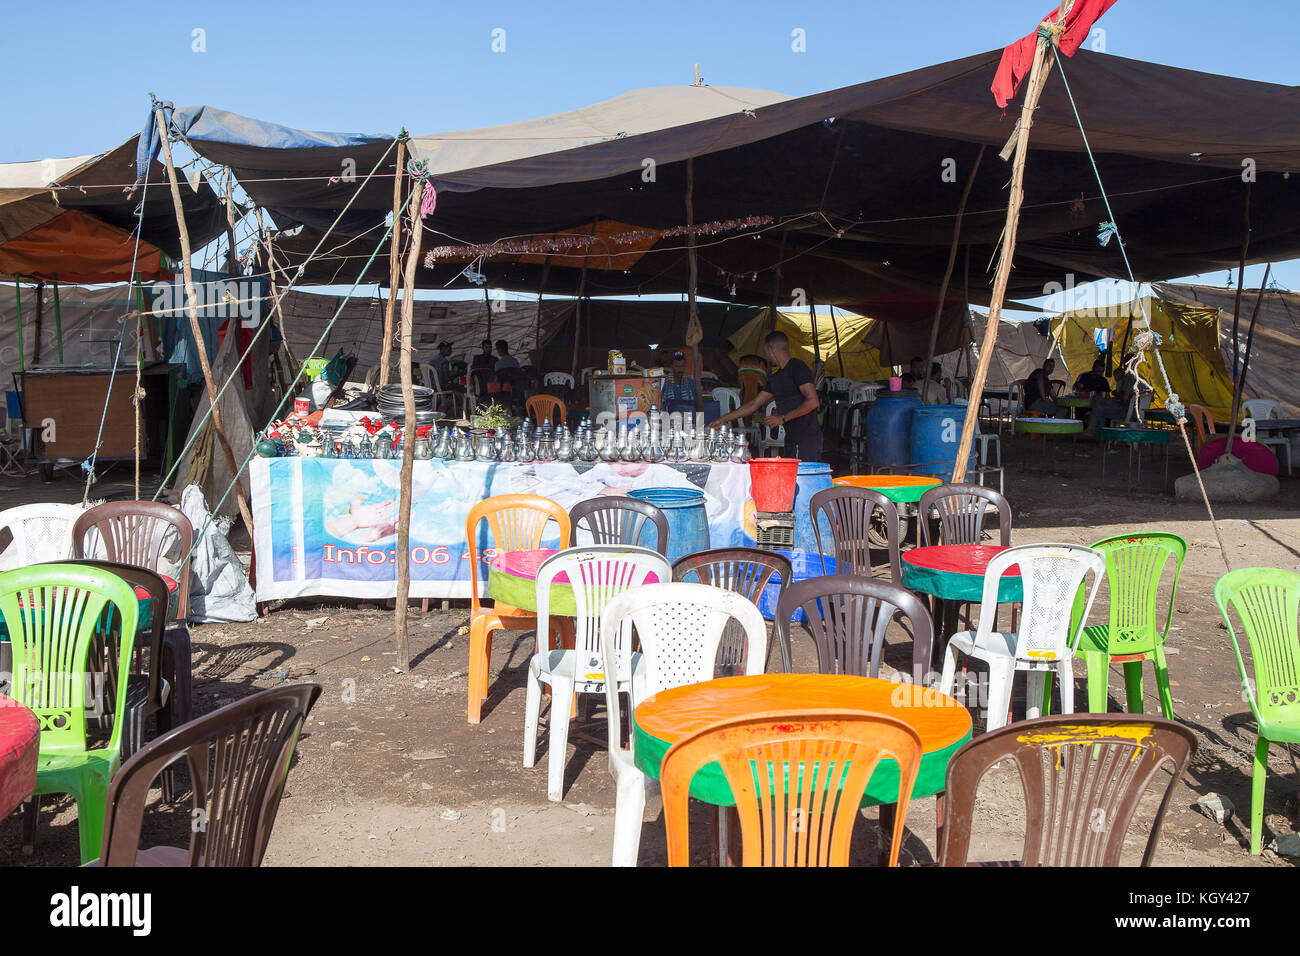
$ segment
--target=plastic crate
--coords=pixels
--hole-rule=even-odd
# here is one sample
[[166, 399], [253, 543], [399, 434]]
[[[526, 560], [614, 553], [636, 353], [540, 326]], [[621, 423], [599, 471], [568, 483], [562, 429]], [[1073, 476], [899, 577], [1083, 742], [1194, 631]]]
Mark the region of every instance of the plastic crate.
[[788, 549], [793, 548], [795, 517], [794, 512], [768, 512], [756, 511], [753, 516], [756, 533], [757, 547], [764, 549]]

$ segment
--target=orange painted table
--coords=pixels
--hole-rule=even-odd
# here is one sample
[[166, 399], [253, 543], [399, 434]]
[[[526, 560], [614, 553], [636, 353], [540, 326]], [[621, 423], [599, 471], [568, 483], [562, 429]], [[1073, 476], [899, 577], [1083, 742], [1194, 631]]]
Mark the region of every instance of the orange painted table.
[[[665, 690], [643, 701], [634, 712], [635, 763], [645, 774], [658, 780], [663, 757], [673, 744], [718, 721], [769, 711], [838, 707], [870, 711], [897, 718], [916, 730], [922, 741], [923, 754], [912, 796], [921, 798], [944, 790], [947, 765], [953, 754], [971, 737], [971, 713], [953, 698], [919, 686], [847, 675], [795, 674], [780, 673], [722, 678]], [[734, 797], [718, 763], [703, 766], [691, 782], [690, 795], [715, 806], [734, 806]], [[897, 803], [900, 768], [894, 760], [882, 759], [869, 781], [863, 801], [864, 806]]]
[[857, 475], [843, 476], [832, 480], [833, 485], [865, 488], [879, 492], [894, 504], [917, 503], [925, 492], [942, 484], [941, 479], [924, 476], [879, 474], [881, 475]]

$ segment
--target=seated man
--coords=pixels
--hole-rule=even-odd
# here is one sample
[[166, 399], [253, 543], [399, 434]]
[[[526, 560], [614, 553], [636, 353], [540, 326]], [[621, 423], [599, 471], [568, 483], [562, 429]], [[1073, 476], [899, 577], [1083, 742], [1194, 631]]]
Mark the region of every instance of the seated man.
[[488, 383], [491, 379], [498, 359], [493, 353], [493, 342], [485, 338], [481, 343], [481, 353], [473, 358], [470, 368], [470, 373], [475, 392], [481, 396], [486, 395], [488, 391]]
[[923, 372], [924, 360], [919, 356], [913, 356], [909, 361], [909, 367], [908, 371], [904, 372], [901, 377], [902, 383], [905, 387], [915, 386], [919, 386], [923, 378]]
[[[692, 413], [695, 407], [696, 391], [695, 380], [686, 374], [686, 357], [684, 351], [675, 351], [672, 357], [672, 376], [663, 383], [661, 394], [661, 403], [664, 410], [686, 410], [687, 405]], [[680, 406], [674, 409], [671, 405]]]
[[1043, 366], [1033, 371], [1026, 381], [1022, 403], [1025, 409], [1042, 417], [1057, 418], [1068, 418], [1067, 410], [1051, 400], [1051, 375], [1055, 368], [1054, 360], [1049, 358], [1044, 361]]
[[516, 397], [523, 391], [521, 381], [523, 374], [519, 360], [509, 353], [509, 346], [506, 340], [502, 339], [496, 342], [495, 346], [498, 356], [495, 366], [496, 377], [501, 386], [502, 391], [510, 391], [512, 395], [511, 401], [514, 402]]
[[1075, 391], [1085, 391], [1098, 395], [1102, 395], [1111, 392], [1110, 382], [1104, 374], [1104, 360], [1099, 357], [1092, 365], [1091, 370], [1080, 375], [1074, 384]]
[[[1153, 392], [1152, 387], [1139, 375], [1135, 369], [1125, 374], [1118, 394], [1113, 398], [1098, 398], [1094, 403], [1087, 426], [1082, 434], [1087, 437], [1095, 437], [1096, 428], [1105, 426], [1112, 419], [1126, 419], [1131, 412], [1140, 420]], [[1129, 367], [1133, 357], [1130, 353], [1122, 360], [1121, 367]]]

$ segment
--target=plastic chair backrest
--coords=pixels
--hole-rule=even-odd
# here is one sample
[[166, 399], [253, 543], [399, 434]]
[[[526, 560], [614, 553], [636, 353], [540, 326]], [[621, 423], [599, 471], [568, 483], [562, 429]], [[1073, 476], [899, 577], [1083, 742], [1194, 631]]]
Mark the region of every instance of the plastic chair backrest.
[[[651, 503], [624, 496], [603, 496], [578, 502], [569, 511], [571, 527], [568, 543], [571, 548], [586, 544], [637, 545], [643, 535], [647, 522], [652, 523], [656, 531], [656, 551], [666, 556], [670, 530], [667, 518], [663, 511]], [[591, 542], [579, 541], [579, 530], [586, 532], [591, 537]]]
[[[6, 561], [14, 568], [50, 561], [59, 561], [73, 556], [72, 527], [84, 510], [77, 505], [54, 503], [38, 503], [13, 507], [0, 511], [0, 529], [9, 528], [13, 539], [12, 544], [5, 551]], [[12, 552], [12, 561], [7, 557]]]
[[[792, 581], [792, 567], [790, 561], [780, 554], [753, 548], [712, 549], [684, 556], [674, 563], [672, 570], [674, 581], [690, 583], [692, 577], [698, 583], [733, 591], [758, 605], [765, 589], [772, 583], [777, 601], [783, 589]], [[747, 641], [743, 628], [733, 620], [724, 632], [717, 662], [726, 671], [731, 671], [743, 663]]]
[[719, 403], [721, 413], [725, 415], [738, 409], [742, 405], [740, 389], [727, 387], [716, 387], [712, 390], [711, 397]]
[[[870, 552], [870, 532], [876, 509], [882, 512], [886, 530], [890, 581], [901, 585], [900, 524], [896, 505], [882, 494], [871, 489], [843, 486], [834, 486], [815, 493], [810, 501], [809, 507], [819, 552], [826, 553], [821, 533], [823, 516], [831, 534], [836, 573], [872, 577], [873, 573]], [[822, 558], [823, 572], [827, 569]]]
[[737, 373], [743, 400], [742, 404], [747, 403], [757, 397], [764, 390], [767, 374], [766, 370], [758, 367], [741, 365], [738, 369]]
[[179, 565], [175, 570], [174, 576], [178, 583], [178, 619], [184, 621], [189, 615], [190, 561], [194, 540], [194, 532], [191, 522], [180, 510], [164, 503], [151, 501], [113, 501], [86, 510], [73, 524], [73, 556], [77, 558], [98, 557], [87, 552], [87, 535], [94, 529], [107, 560], [136, 566], [157, 572], [162, 559], [179, 538]]
[[790, 620], [797, 610], [803, 609], [817, 652], [819, 673], [878, 677], [886, 629], [896, 613], [908, 618], [912, 634], [912, 675], [914, 684], [922, 684], [930, 667], [934, 631], [931, 615], [919, 598], [903, 587], [876, 579], [836, 574], [802, 580], [786, 588], [777, 605], [772, 638], [780, 647], [788, 671], [790, 667]]
[[[1100, 551], [1076, 545], [1047, 543], [1012, 547], [998, 553], [989, 562], [985, 571], [976, 640], [977, 645], [987, 643], [993, 631], [996, 614], [1000, 579], [1008, 568], [1018, 565], [1023, 589], [1022, 609], [1015, 650], [1016, 660], [1042, 663], [1060, 660], [1072, 653], [1086, 623], [1106, 566], [1105, 556]], [[1081, 615], [1074, 615], [1074, 601], [1089, 571], [1092, 576]]]
[[466, 520], [466, 536], [470, 558], [471, 594], [472, 615], [482, 611], [479, 589], [479, 570], [480, 556], [477, 531], [480, 520], [487, 520], [493, 548], [496, 554], [539, 549], [542, 544], [548, 522], [554, 520], [559, 527], [559, 540], [562, 545], [570, 540], [570, 518], [558, 503], [541, 496], [526, 494], [513, 494], [492, 497], [479, 502], [471, 508]]
[[138, 602], [131, 586], [109, 571], [62, 564], [43, 564], [0, 573], [0, 613], [8, 628], [12, 645], [11, 697], [35, 712], [41, 728], [40, 749], [41, 755], [86, 753], [86, 692], [92, 673], [103, 672], [88, 660], [94, 641], [110, 636], [117, 647], [114, 720], [106, 749], [112, 754], [120, 751], [127, 682], [138, 623]]
[[1266, 420], [1282, 417], [1281, 405], [1276, 401], [1271, 399], [1256, 398], [1243, 401], [1241, 405], [1241, 413], [1243, 418], [1251, 418], [1257, 420]]
[[574, 381], [573, 376], [568, 373], [562, 372], [554, 371], [545, 373], [543, 380], [543, 386], [563, 385], [569, 389], [574, 389]]
[[[1187, 546], [1183, 539], [1174, 534], [1159, 532], [1148, 532], [1112, 536], [1093, 543], [1092, 548], [1105, 554], [1109, 601], [1107, 649], [1111, 655], [1147, 653], [1165, 640], [1172, 616], [1175, 597]], [[1168, 606], [1163, 623], [1159, 620], [1157, 604], [1161, 582], [1172, 557], [1173, 577]], [[1082, 592], [1076, 595], [1074, 614], [1081, 615], [1085, 596]]]
[[113, 778], [108, 793], [100, 866], [134, 866], [149, 792], [159, 774], [177, 759], [185, 759], [191, 782], [191, 816], [204, 824], [190, 827], [187, 866], [247, 867], [260, 865], [274, 823], [298, 737], [306, 717], [322, 691], [318, 684], [292, 684], [255, 693], [163, 734], [128, 759]]
[[574, 679], [598, 681], [603, 678], [592, 673], [601, 669], [601, 618], [604, 608], [614, 596], [629, 589], [643, 586], [653, 576], [652, 584], [670, 581], [671, 570], [665, 557], [647, 548], [608, 545], [570, 547], [550, 557], [539, 567], [536, 578], [537, 642], [539, 654], [549, 650], [549, 604], [551, 588], [557, 576], [564, 574], [573, 591], [575, 604], [575, 648], [578, 662]]
[[1175, 721], [1137, 715], [1067, 714], [1014, 723], [978, 737], [962, 747], [948, 764], [943, 838], [939, 856], [941, 866], [967, 866], [971, 832], [980, 781], [992, 766], [1007, 758], [1017, 763], [1027, 816], [1021, 864], [1028, 866], [1118, 866], [1129, 826], [1148, 786], [1164, 764], [1172, 764], [1172, 774], [1158, 778], [1165, 791], [1151, 824], [1141, 865], [1148, 866], [1159, 840], [1162, 823], [1173, 789], [1197, 750], [1195, 734]]
[[[784, 445], [785, 441], [785, 430], [784, 426], [777, 426], [775, 430], [765, 425], [764, 430], [765, 441], [774, 444], [779, 444]], [[775, 401], [770, 401], [766, 407], [764, 413], [765, 417], [775, 415], [776, 413], [776, 405]]]
[[[1284, 569], [1256, 567], [1239, 569], [1223, 575], [1215, 585], [1215, 597], [1232, 639], [1244, 693], [1262, 733], [1265, 724], [1276, 723], [1300, 724], [1300, 638], [1297, 634], [1297, 614], [1300, 609], [1300, 574]], [[1238, 636], [1228, 609], [1229, 604], [1236, 610], [1250, 647], [1254, 673], [1253, 680], [1247, 671]]]
[[620, 681], [631, 677], [631, 641], [617, 642], [624, 621], [631, 620], [641, 644], [644, 661], [644, 685], [632, 688], [635, 702], [664, 689], [713, 679], [719, 643], [729, 620], [736, 619], [744, 629], [747, 641], [745, 674], [763, 673], [766, 656], [767, 626], [755, 604], [736, 593], [701, 584], [679, 583], [650, 584], [618, 594], [607, 604], [602, 621], [602, 648], [605, 658], [605, 674], [616, 673]]
[[897, 719], [876, 713], [818, 709], [768, 712], [714, 724], [672, 746], [663, 759], [661, 777], [669, 866], [689, 866], [689, 786], [698, 769], [718, 762], [735, 798], [740, 822], [743, 866], [848, 866], [852, 833], [866, 788], [882, 757], [893, 758], [899, 769], [900, 782], [889, 866], [896, 866], [908, 807], [923, 749], [918, 732]]
[[536, 424], [540, 424], [548, 420], [554, 425], [563, 425], [567, 419], [567, 407], [563, 401], [557, 397], [547, 394], [537, 394], [527, 399], [525, 406], [528, 414]]
[[587, 384], [590, 377], [597, 369], [596, 367], [584, 367], [580, 373], [580, 381], [585, 385]]
[[837, 377], [831, 379], [831, 390], [845, 392], [850, 391], [854, 383], [852, 379], [847, 377]]
[[922, 495], [918, 507], [918, 519], [922, 545], [931, 545], [929, 523], [932, 508], [939, 515], [939, 543], [946, 545], [968, 545], [980, 543], [988, 504], [996, 505], [999, 518], [1000, 543], [1004, 548], [1010, 545], [1012, 525], [1011, 506], [1004, 496], [995, 490], [974, 484], [944, 484], [928, 490]]
[[1195, 430], [1195, 445], [1198, 452], [1207, 440], [1215, 434], [1215, 424], [1212, 414], [1203, 406], [1196, 404], [1186, 405], [1186, 410]]

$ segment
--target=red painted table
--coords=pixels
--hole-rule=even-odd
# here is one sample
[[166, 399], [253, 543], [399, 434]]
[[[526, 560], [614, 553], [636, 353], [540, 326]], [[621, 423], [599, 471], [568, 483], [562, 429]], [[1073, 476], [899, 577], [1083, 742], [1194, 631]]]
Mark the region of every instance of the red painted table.
[[6, 816], [32, 795], [36, 783], [37, 761], [39, 749], [39, 724], [33, 712], [5, 695], [0, 695], [0, 818]]
[[[982, 600], [984, 575], [990, 560], [1004, 550], [1001, 546], [977, 545], [942, 545], [918, 547], [902, 553], [903, 585], [911, 590], [922, 592], [942, 600], [978, 603]], [[1018, 566], [1012, 565], [1004, 574], [998, 588], [998, 603], [1018, 603], [1022, 601], [1022, 585]]]

